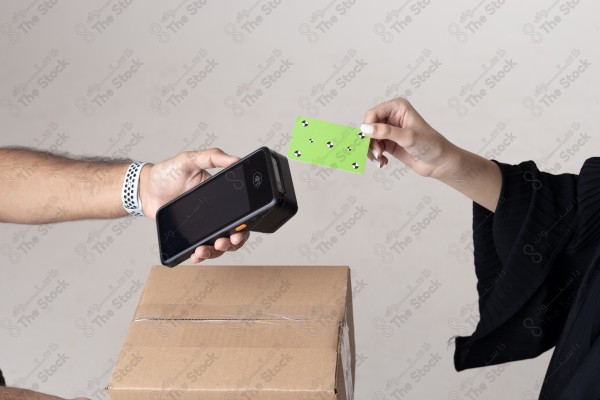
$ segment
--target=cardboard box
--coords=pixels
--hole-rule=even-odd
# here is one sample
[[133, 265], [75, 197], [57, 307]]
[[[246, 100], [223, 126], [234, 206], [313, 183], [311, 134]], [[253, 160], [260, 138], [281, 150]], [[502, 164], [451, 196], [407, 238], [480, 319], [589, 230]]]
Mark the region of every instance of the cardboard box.
[[120, 355], [114, 367], [108, 388], [111, 400], [149, 399], [158, 400], [217, 399], [222, 400], [353, 399], [354, 347], [350, 276], [348, 267], [322, 266], [180, 266], [173, 268], [158, 266], [151, 270]]

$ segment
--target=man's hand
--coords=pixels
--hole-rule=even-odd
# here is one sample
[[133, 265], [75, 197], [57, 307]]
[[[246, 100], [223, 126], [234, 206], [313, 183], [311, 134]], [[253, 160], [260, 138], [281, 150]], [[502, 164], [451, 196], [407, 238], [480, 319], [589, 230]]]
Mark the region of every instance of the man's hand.
[[[210, 168], [225, 168], [239, 160], [239, 157], [231, 156], [218, 149], [210, 149], [202, 151], [193, 151], [181, 153], [172, 158], [153, 165], [145, 165], [141, 172], [139, 192], [144, 214], [154, 220], [157, 210], [164, 204], [186, 191], [196, 186], [211, 176], [206, 170]], [[233, 251], [242, 246], [250, 234], [246, 233], [236, 233], [229, 238], [218, 238], [214, 246], [199, 246], [190, 259], [194, 264], [205, 259], [214, 258], [222, 255], [224, 251]]]
[[[27, 224], [41, 224], [86, 219], [102, 219], [124, 217], [128, 215], [122, 205], [122, 185], [130, 162], [123, 160], [65, 157], [46, 152], [21, 148], [0, 148], [0, 221]], [[207, 168], [226, 167], [237, 161], [237, 157], [228, 155], [217, 148], [203, 151], [185, 152], [155, 165], [147, 164], [142, 168], [139, 186], [139, 192], [144, 213], [154, 219], [158, 208], [170, 200], [208, 178]], [[195, 263], [204, 259], [218, 257], [225, 251], [236, 250], [248, 239], [248, 233], [237, 233], [228, 238], [219, 238], [213, 246], [200, 246], [190, 258]]]

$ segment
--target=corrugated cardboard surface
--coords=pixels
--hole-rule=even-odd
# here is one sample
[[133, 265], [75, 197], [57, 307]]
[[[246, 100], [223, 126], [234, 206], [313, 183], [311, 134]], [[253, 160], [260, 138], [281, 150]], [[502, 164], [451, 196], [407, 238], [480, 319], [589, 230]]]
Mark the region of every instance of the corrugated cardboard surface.
[[233, 266], [215, 267], [181, 266], [171, 269], [160, 266], [152, 269], [109, 384], [109, 395], [114, 400], [141, 398], [162, 399], [346, 399], [352, 398], [352, 342], [351, 295], [348, 267], [296, 266]]

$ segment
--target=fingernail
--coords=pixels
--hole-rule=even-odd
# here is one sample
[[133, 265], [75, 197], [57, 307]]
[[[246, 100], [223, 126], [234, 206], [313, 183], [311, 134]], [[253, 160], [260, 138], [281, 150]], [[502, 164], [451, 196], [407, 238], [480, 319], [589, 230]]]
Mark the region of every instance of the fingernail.
[[371, 124], [361, 124], [360, 128], [361, 132], [365, 134], [370, 135], [373, 133], [374, 129], [373, 125]]
[[375, 160], [377, 160], [379, 158], [379, 154], [378, 151], [377, 151], [373, 149], [372, 148], [371, 152]]
[[379, 160], [375, 159], [373, 159], [372, 162], [376, 165], [377, 165], [378, 168], [381, 168], [381, 165]]

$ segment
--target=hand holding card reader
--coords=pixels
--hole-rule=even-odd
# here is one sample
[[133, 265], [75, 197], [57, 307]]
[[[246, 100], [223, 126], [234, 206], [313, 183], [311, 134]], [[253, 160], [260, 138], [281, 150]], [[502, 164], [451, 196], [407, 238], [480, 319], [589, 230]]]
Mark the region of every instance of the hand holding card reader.
[[239, 161], [164, 205], [157, 211], [156, 218], [161, 264], [173, 267], [190, 257], [199, 245], [212, 245], [219, 237], [228, 237], [235, 232], [250, 231], [273, 233], [295, 214], [298, 209], [291, 175], [287, 158], [265, 147], [261, 147]]

